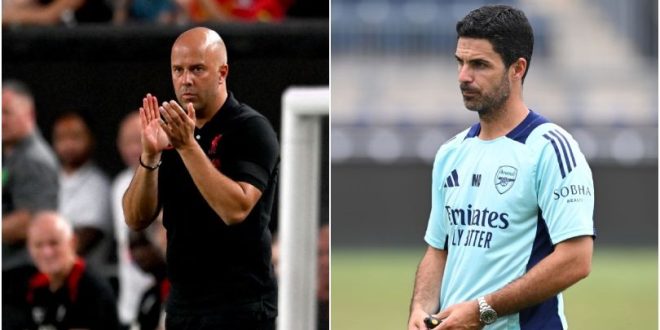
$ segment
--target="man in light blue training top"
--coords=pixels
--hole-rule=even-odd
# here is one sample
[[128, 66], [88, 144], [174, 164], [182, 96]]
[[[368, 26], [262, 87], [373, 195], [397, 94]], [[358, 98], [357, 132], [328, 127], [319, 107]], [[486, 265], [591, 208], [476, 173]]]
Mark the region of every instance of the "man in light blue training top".
[[594, 232], [593, 219], [594, 193], [591, 171], [575, 140], [563, 129], [527, 108], [522, 99], [522, 85], [530, 63], [533, 46], [533, 31], [524, 13], [510, 6], [483, 6], [471, 12], [457, 24], [458, 41], [455, 54], [458, 64], [458, 77], [465, 107], [479, 114], [479, 123], [460, 133], [440, 147], [434, 162], [432, 186], [432, 207], [425, 239], [429, 246], [418, 268], [410, 312], [409, 329], [427, 329], [424, 319], [430, 316], [435, 318], [438, 329], [567, 329], [561, 292], [590, 273]]

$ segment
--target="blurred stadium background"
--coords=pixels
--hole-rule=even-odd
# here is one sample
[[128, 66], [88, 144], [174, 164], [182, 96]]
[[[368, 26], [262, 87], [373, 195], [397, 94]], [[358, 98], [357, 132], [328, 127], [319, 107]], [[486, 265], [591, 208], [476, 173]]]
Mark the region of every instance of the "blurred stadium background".
[[[19, 79], [28, 85], [35, 96], [38, 124], [45, 138], [50, 141], [53, 120], [61, 113], [71, 109], [91, 114], [97, 142], [94, 159], [111, 177], [124, 168], [116, 149], [116, 134], [121, 117], [136, 110], [147, 91], [158, 96], [161, 101], [175, 98], [169, 70], [170, 48], [177, 36], [192, 26], [134, 25], [123, 26], [89, 25], [72, 27], [33, 27], [3, 28], [2, 45], [3, 79]], [[282, 94], [288, 86], [326, 86], [329, 80], [328, 57], [328, 25], [325, 19], [292, 20], [276, 24], [210, 23], [204, 25], [219, 32], [227, 44], [230, 68], [228, 88], [241, 100], [261, 112], [270, 120], [278, 134], [280, 130]], [[322, 203], [321, 222], [328, 223], [327, 201], [328, 153], [322, 152]], [[328, 143], [326, 129], [322, 133], [324, 146]]]
[[430, 185], [432, 160], [440, 144], [476, 121], [476, 115], [465, 110], [459, 93], [453, 56], [456, 42], [455, 23], [471, 10], [484, 4], [507, 3], [520, 7], [527, 13], [535, 31], [536, 45], [524, 92], [526, 104], [572, 133], [589, 159], [593, 171], [596, 193], [595, 222], [598, 234], [591, 276], [567, 291], [565, 299], [571, 329], [657, 329], [658, 133], [657, 0], [498, 1], [458, 0], [445, 1], [361, 0], [333, 0], [331, 17], [332, 85], [331, 161], [332, 167], [332, 329], [400, 329], [405, 327], [415, 271], [425, 247], [423, 236], [430, 208]]
[[[329, 34], [327, 5], [300, 0], [294, 2], [313, 14], [308, 17], [292, 17], [272, 23], [211, 22], [178, 24], [161, 24], [138, 22], [123, 25], [101, 24], [80, 24], [69, 26], [58, 24], [54, 26], [2, 25], [2, 79], [17, 79], [26, 83], [34, 94], [38, 125], [45, 138], [50, 142], [53, 122], [59, 114], [72, 110], [85, 112], [91, 116], [91, 127], [96, 137], [96, 146], [93, 159], [111, 178], [124, 168], [116, 149], [116, 137], [120, 121], [128, 112], [137, 111], [146, 92], [157, 95], [160, 101], [174, 99], [170, 70], [170, 49], [177, 36], [191, 27], [201, 25], [217, 30], [227, 45], [230, 69], [228, 80], [229, 89], [241, 101], [255, 108], [269, 119], [279, 136], [281, 132], [282, 93], [289, 87], [329, 86]], [[328, 223], [329, 118], [326, 114], [321, 123], [320, 174], [320, 195], [319, 226]], [[327, 301], [319, 299], [319, 329], [327, 329]], [[276, 197], [271, 224], [271, 231], [278, 232], [278, 205]]]

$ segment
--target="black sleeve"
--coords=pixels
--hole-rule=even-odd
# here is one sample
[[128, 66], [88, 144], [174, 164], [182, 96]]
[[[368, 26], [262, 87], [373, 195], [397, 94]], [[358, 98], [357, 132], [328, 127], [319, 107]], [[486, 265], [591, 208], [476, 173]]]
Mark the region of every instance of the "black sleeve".
[[249, 119], [243, 122], [237, 133], [237, 137], [234, 141], [236, 146], [233, 150], [235, 153], [234, 157], [235, 162], [227, 175], [236, 181], [246, 182], [254, 186], [263, 192], [266, 188], [276, 166], [278, 161], [279, 153], [279, 146], [276, 135], [271, 125], [265, 117], [258, 116]]
[[28, 285], [29, 281], [34, 274], [38, 272], [33, 265], [25, 265], [16, 267], [2, 271], [2, 324], [1, 329], [37, 329], [37, 327], [32, 321], [32, 310], [26, 299], [28, 291]]
[[[117, 308], [117, 304], [109, 284], [102, 279], [97, 277], [92, 278], [88, 277], [87, 286], [86, 284], [87, 290], [84, 292], [86, 297], [85, 302], [86, 306], [83, 308], [87, 311], [92, 324], [91, 323], [90, 329], [111, 330], [115, 330], [119, 329], [119, 324]], [[81, 290], [80, 295], [84, 294]]]

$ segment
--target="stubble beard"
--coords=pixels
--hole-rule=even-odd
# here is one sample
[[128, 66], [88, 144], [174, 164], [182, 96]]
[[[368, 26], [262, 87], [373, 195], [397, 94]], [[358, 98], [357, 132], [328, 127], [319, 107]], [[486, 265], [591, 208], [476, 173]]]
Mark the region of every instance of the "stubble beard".
[[[505, 74], [500, 83], [494, 91], [487, 93], [472, 97], [469, 101], [464, 95], [464, 103], [467, 109], [478, 113], [480, 118], [481, 119], [485, 119], [497, 117], [498, 114], [503, 111], [503, 107], [510, 95], [510, 84]], [[465, 89], [461, 85], [461, 90]]]
[[204, 110], [199, 108], [201, 108], [199, 98], [194, 101], [185, 101], [182, 96], [183, 92], [182, 91], [181, 95], [177, 95], [177, 100], [182, 108], [187, 114], [188, 110], [188, 103], [192, 103], [196, 113], [199, 114], [200, 110], [202, 111]]

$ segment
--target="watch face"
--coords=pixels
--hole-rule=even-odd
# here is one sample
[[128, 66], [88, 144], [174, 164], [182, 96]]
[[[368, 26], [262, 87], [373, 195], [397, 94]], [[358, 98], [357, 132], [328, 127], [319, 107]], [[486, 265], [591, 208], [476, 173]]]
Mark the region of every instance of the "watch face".
[[491, 324], [495, 322], [497, 318], [497, 313], [492, 309], [486, 309], [481, 313], [480, 317], [481, 321], [485, 324]]

